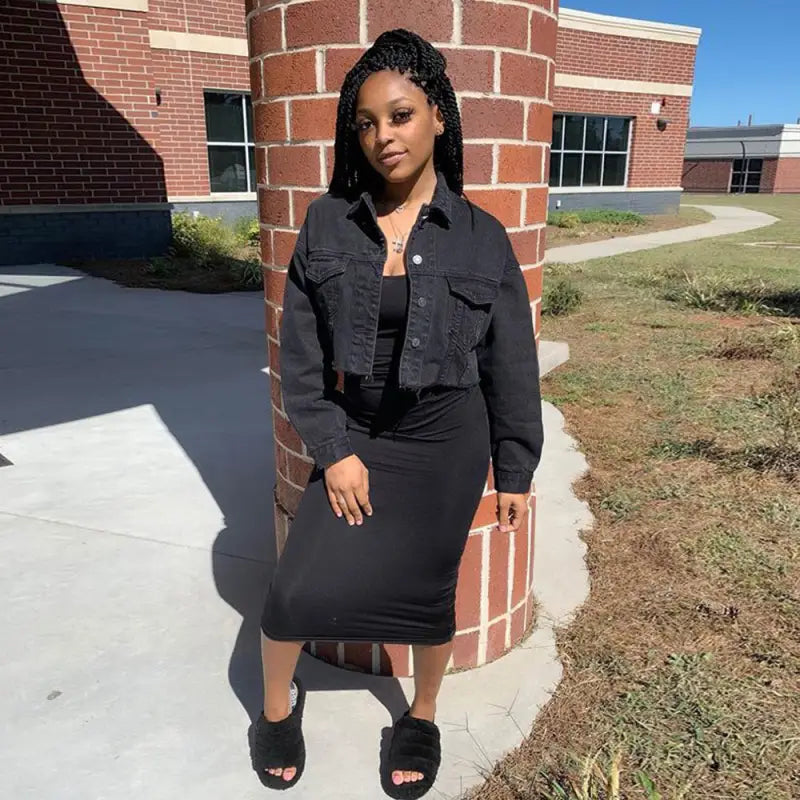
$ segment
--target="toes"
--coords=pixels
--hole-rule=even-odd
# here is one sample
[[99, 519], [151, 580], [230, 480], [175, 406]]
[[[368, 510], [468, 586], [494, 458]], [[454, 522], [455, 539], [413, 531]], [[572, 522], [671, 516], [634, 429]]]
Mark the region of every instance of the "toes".
[[293, 779], [296, 773], [296, 768], [292, 767], [293, 768], [287, 768], [284, 772], [284, 776], [285, 780], [289, 781]]
[[399, 771], [394, 771], [392, 774], [392, 780], [395, 785], [399, 785], [403, 783], [403, 773]]
[[411, 782], [413, 773], [410, 771], [404, 771], [403, 775], [405, 783], [406, 782]]

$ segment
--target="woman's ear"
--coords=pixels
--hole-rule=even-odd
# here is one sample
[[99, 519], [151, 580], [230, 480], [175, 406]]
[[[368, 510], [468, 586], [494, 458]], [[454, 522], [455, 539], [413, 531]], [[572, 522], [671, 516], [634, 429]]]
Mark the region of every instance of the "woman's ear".
[[435, 128], [435, 132], [437, 136], [442, 134], [444, 131], [445, 125], [443, 116], [438, 106], [439, 105], [434, 106]]

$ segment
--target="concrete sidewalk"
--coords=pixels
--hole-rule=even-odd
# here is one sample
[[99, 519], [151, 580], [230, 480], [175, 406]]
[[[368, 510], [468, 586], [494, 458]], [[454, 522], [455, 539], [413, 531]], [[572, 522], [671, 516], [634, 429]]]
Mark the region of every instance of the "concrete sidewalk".
[[779, 221], [774, 216], [744, 208], [716, 205], [692, 205], [714, 215], [715, 219], [706, 223], [646, 234], [617, 238], [596, 242], [558, 247], [547, 249], [545, 256], [545, 263], [577, 263], [589, 260], [660, 247], [664, 245], [680, 243], [744, 232], [767, 226]]
[[[0, 585], [3, 589], [0, 762], [5, 796], [20, 800], [146, 800], [262, 798], [268, 794], [249, 767], [248, 724], [261, 708], [258, 617], [274, 559], [271, 493], [274, 480], [262, 300], [257, 294], [207, 295], [127, 289], [59, 267], [0, 268], [0, 453], [13, 463], [0, 467]], [[535, 581], [540, 608], [539, 627], [524, 645], [491, 665], [445, 678], [439, 711], [444, 753], [440, 778], [429, 797], [456, 797], [522, 739], [561, 678], [552, 625], [568, 620], [588, 590], [579, 530], [592, 524], [587, 506], [573, 497], [570, 486], [586, 469], [586, 462], [564, 430], [561, 413], [545, 403], [546, 446], [537, 478], [538, 506]], [[380, 741], [412, 695], [412, 681], [358, 675], [304, 657], [299, 668], [310, 690], [305, 728], [309, 758], [305, 776], [290, 795], [311, 800], [375, 800], [381, 796], [378, 772]], [[549, 362], [559, 356], [543, 347]]]

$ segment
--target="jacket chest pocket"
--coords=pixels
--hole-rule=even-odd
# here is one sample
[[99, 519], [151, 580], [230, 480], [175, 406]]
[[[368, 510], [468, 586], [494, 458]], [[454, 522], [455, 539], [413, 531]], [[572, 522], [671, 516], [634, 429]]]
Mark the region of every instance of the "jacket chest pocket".
[[329, 331], [333, 331], [335, 320], [341, 304], [347, 261], [347, 257], [328, 256], [317, 256], [311, 255], [309, 259], [305, 274], [310, 294], [316, 304]]
[[448, 334], [454, 344], [464, 352], [468, 352], [476, 346], [486, 331], [494, 302], [499, 293], [499, 281], [471, 275], [453, 275], [446, 275], [448, 290]]

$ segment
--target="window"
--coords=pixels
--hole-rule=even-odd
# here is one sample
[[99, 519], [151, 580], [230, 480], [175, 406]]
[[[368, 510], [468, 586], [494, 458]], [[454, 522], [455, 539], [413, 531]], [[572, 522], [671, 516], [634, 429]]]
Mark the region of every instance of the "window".
[[256, 192], [255, 161], [255, 151], [253, 133], [253, 114], [250, 95], [239, 93], [204, 92], [205, 114], [210, 184], [211, 192]]
[[735, 159], [733, 167], [730, 193], [759, 193], [763, 166], [763, 159]]
[[555, 114], [553, 120], [553, 132], [549, 184], [553, 187], [626, 186], [631, 122], [629, 118], [591, 116], [568, 114]]

